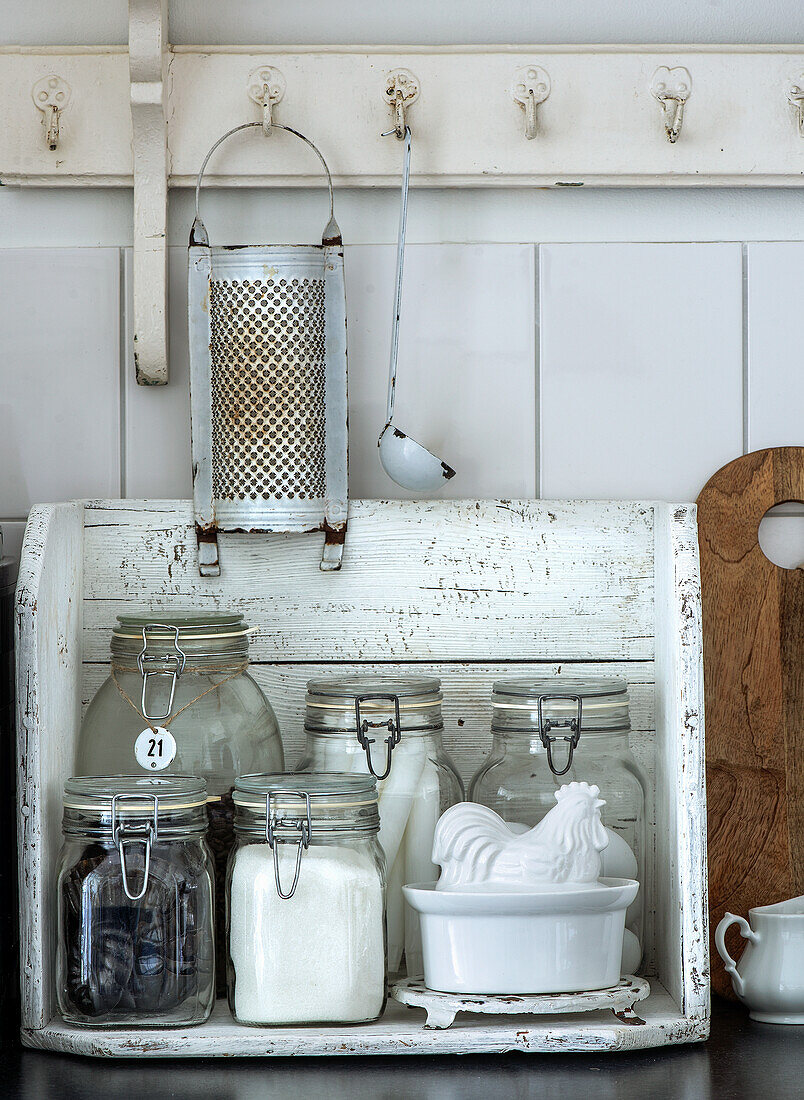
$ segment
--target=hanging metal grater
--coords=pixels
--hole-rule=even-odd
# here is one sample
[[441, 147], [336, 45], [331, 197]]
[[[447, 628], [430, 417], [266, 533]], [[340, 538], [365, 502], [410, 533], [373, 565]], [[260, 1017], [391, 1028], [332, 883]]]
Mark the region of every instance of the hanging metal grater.
[[273, 125], [303, 140], [317, 155], [327, 176], [331, 214], [320, 245], [212, 246], [199, 213], [200, 186], [208, 161], [222, 141], [243, 130], [262, 127], [261, 123], [246, 123], [224, 134], [208, 152], [197, 178], [195, 218], [190, 236], [188, 296], [194, 502], [200, 573], [206, 576], [219, 576], [218, 531], [267, 532], [325, 531], [321, 570], [340, 569], [347, 524], [347, 382], [346, 315], [342, 239], [335, 219], [331, 175], [322, 155], [311, 141], [288, 126]]

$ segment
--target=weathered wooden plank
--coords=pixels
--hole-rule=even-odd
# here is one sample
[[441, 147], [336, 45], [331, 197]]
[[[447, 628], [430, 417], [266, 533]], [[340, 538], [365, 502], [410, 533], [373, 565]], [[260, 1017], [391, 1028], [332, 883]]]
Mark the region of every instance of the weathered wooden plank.
[[651, 887], [655, 900], [656, 966], [668, 989], [690, 1018], [707, 1018], [709, 1013], [709, 977], [707, 913], [707, 830], [704, 743], [704, 714], [701, 600], [696, 511], [695, 505], [657, 506], [656, 521], [657, 577], [656, 600], [656, 858], [656, 881]]
[[339, 574], [319, 572], [320, 540], [312, 535], [278, 536], [229, 535], [221, 538], [222, 577], [199, 578], [190, 502], [130, 502], [126, 504], [95, 502], [87, 514], [84, 658], [92, 661], [107, 658], [110, 626], [118, 612], [203, 607], [241, 610], [259, 629], [251, 647], [254, 660], [465, 660], [650, 659], [653, 655], [653, 505], [627, 502], [378, 502], [352, 502], [344, 566]]
[[54, 1019], [44, 1031], [23, 1033], [23, 1041], [27, 1046], [95, 1056], [164, 1058], [168, 1057], [257, 1056], [467, 1054], [518, 1051], [525, 1053], [565, 1053], [569, 1051], [622, 1051], [701, 1040], [708, 1036], [708, 1020], [686, 1020], [673, 1000], [658, 983], [652, 983], [652, 995], [636, 1007], [644, 1025], [624, 1024], [609, 1012], [594, 1012], [584, 1016], [522, 1017], [503, 1018], [502, 1022], [465, 1015], [447, 1030], [426, 1030], [423, 1010], [408, 1009], [392, 1001], [381, 1020], [363, 1027], [250, 1028], [234, 1023], [224, 1002], [219, 1002], [209, 1022], [187, 1029], [127, 1031], [123, 1029], [82, 1028]]
[[80, 502], [34, 508], [27, 525], [16, 592], [15, 631], [17, 666], [18, 853], [19, 857], [22, 1023], [25, 1028], [43, 1028], [55, 1010], [54, 996], [55, 910], [54, 887], [55, 860], [61, 841], [61, 800], [63, 780], [71, 774], [80, 719], [80, 672], [82, 559], [81, 555], [83, 506]]

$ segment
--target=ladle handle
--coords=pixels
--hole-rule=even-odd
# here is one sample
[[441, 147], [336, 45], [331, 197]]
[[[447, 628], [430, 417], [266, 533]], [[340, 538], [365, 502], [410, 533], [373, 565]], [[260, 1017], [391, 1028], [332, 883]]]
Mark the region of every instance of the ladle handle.
[[392, 420], [395, 400], [397, 366], [404, 258], [411, 151], [411, 129], [406, 126], [404, 139], [405, 143], [402, 183], [396, 270], [396, 282], [389, 371], [386, 425]]

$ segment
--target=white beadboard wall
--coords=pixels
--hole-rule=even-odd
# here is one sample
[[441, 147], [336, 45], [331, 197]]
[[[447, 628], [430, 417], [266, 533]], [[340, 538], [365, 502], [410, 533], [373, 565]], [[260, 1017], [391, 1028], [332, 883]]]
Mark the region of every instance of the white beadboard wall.
[[[544, 497], [693, 499], [713, 471], [746, 449], [803, 442], [804, 380], [800, 355], [804, 332], [797, 273], [804, 263], [804, 243], [626, 243], [550, 244], [453, 243], [411, 245], [406, 271], [398, 405], [399, 422], [458, 469], [458, 476], [440, 493], [458, 497]], [[184, 248], [171, 248], [171, 382], [165, 389], [136, 387], [130, 353], [130, 250], [96, 248], [0, 249], [0, 516], [9, 549], [16, 550], [27, 510], [35, 502], [84, 496], [181, 497], [191, 495]], [[355, 497], [392, 498], [404, 495], [383, 473], [376, 455], [376, 434], [383, 421], [394, 257], [390, 245], [359, 245], [346, 248], [350, 355], [351, 489]], [[789, 509], [766, 530], [764, 544], [797, 564], [804, 559], [801, 518]]]

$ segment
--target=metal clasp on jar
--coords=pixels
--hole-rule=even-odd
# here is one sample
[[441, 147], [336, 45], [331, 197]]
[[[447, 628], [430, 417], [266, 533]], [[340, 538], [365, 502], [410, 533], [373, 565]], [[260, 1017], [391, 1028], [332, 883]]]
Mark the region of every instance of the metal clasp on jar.
[[[277, 894], [283, 900], [289, 900], [295, 893], [299, 880], [302, 852], [309, 847], [312, 832], [310, 798], [309, 792], [278, 789], [266, 793], [266, 840], [272, 850]], [[277, 835], [277, 829], [290, 829], [298, 832], [297, 849], [293, 883], [288, 893], [283, 892], [280, 879], [278, 848], [279, 844], [294, 842], [295, 837], [285, 837]], [[272, 813], [271, 802], [279, 798], [298, 798], [303, 800], [305, 805], [305, 816], [301, 818], [281, 818]]]
[[[538, 697], [538, 721], [540, 738], [546, 750], [549, 767], [554, 775], [558, 777], [565, 775], [571, 767], [575, 748], [578, 744], [581, 732], [582, 716], [582, 699], [579, 695], [546, 694]], [[552, 701], [574, 702], [577, 708], [575, 716], [566, 718], [545, 718], [543, 714], [543, 703]], [[560, 739], [568, 743], [568, 754], [565, 767], [559, 771], [554, 765], [552, 755], [552, 744]], [[567, 729], [571, 731], [569, 735], [555, 736], [549, 732], [553, 729]]]
[[[393, 748], [401, 741], [401, 727], [399, 698], [396, 694], [370, 693], [355, 697], [355, 716], [357, 740], [365, 752], [370, 774], [379, 781], [386, 779], [390, 773]], [[384, 739], [387, 749], [385, 770], [381, 775], [374, 770], [372, 759], [371, 748], [376, 739], [367, 737], [368, 729], [378, 729], [383, 727], [389, 729], [389, 736]], [[383, 700], [394, 704], [394, 718], [372, 723], [367, 719], [361, 717], [360, 703], [371, 700]]]
[[[137, 665], [142, 678], [141, 708], [143, 717], [148, 721], [158, 722], [167, 719], [171, 714], [177, 681], [184, 669], [186, 662], [186, 655], [179, 645], [179, 628], [174, 625], [155, 623], [148, 623], [142, 627], [143, 646], [137, 658]], [[170, 694], [166, 710], [163, 714], [151, 714], [147, 707], [147, 687], [149, 677], [167, 677], [171, 677]], [[159, 630], [173, 634], [173, 652], [158, 656], [146, 656], [148, 645], [148, 631]], [[173, 664], [172, 669], [146, 670], [146, 663]]]
[[[158, 795], [117, 794], [111, 798], [111, 825], [113, 840], [119, 852], [124, 892], [130, 900], [137, 901], [143, 898], [147, 889], [149, 877], [151, 847], [158, 837]], [[144, 864], [142, 886], [138, 894], [133, 894], [130, 889], [126, 864], [126, 845], [137, 844], [144, 845]], [[124, 824], [119, 821], [118, 799], [122, 798], [128, 806], [131, 802], [143, 802], [152, 804], [152, 811], [148, 812], [147, 819], [138, 824], [129, 821]]]

